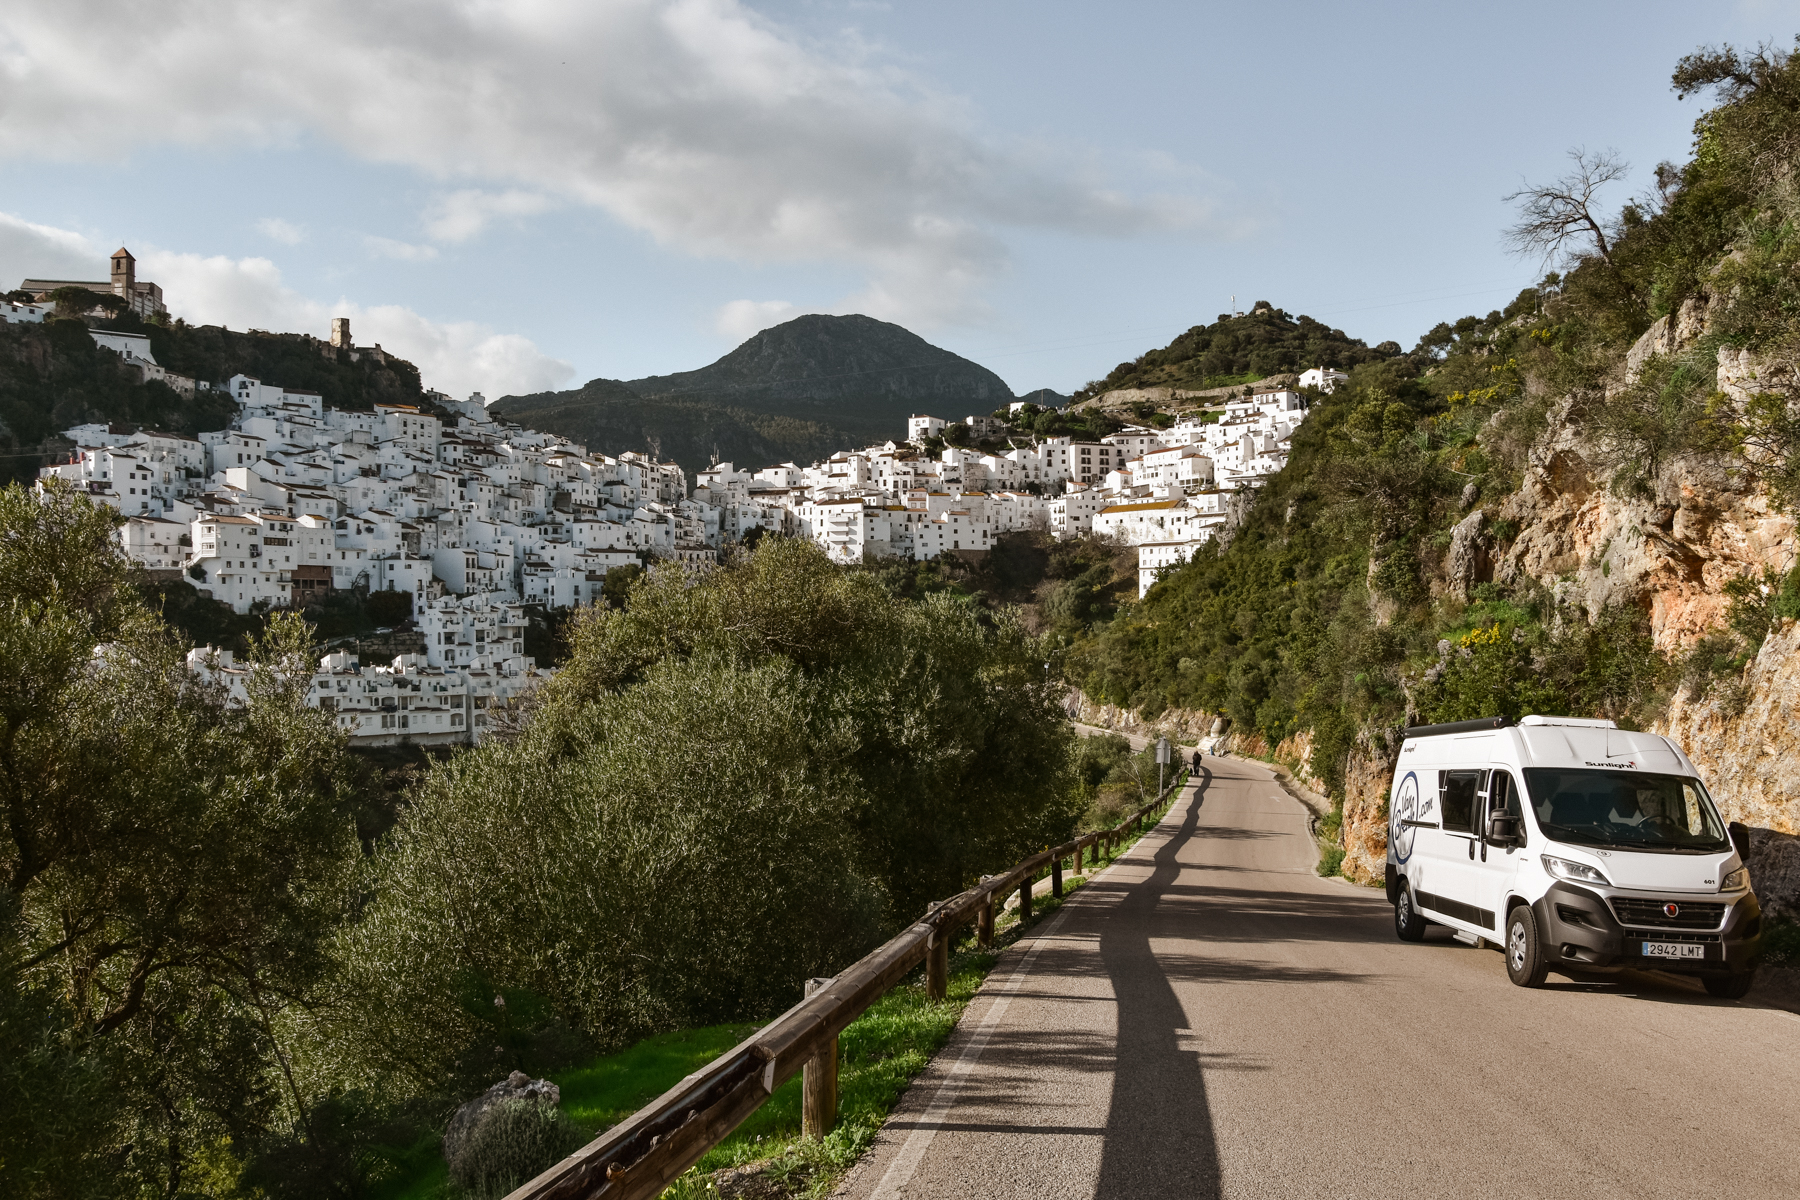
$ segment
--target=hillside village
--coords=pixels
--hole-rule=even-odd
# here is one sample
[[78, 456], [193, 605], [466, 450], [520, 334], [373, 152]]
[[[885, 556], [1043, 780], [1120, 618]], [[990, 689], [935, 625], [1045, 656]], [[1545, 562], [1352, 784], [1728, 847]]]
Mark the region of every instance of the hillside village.
[[[88, 423], [64, 431], [76, 448], [63, 463], [41, 469], [39, 487], [59, 479], [125, 516], [118, 535], [125, 555], [157, 581], [184, 581], [238, 613], [312, 607], [336, 592], [407, 592], [424, 651], [368, 668], [340, 650], [322, 658], [311, 703], [334, 712], [353, 744], [479, 742], [489, 715], [544, 674], [523, 650], [526, 605], [565, 609], [599, 603], [610, 570], [664, 560], [704, 567], [727, 547], [767, 534], [810, 538], [840, 563], [876, 558], [979, 560], [1008, 531], [1048, 531], [1060, 539], [1096, 534], [1138, 547], [1139, 595], [1232, 520], [1232, 497], [1280, 471], [1307, 406], [1306, 393], [1288, 385], [1249, 388], [1220, 408], [1196, 412], [1163, 430], [1133, 425], [1093, 442], [1016, 434], [1002, 414], [963, 418], [970, 435], [1011, 447], [986, 451], [942, 444], [944, 418], [915, 415], [904, 439], [844, 452], [806, 466], [788, 462], [752, 471], [720, 462], [689, 483], [680, 466], [631, 451], [614, 456], [493, 418], [479, 393], [463, 401], [427, 391], [441, 417], [416, 405], [376, 404], [367, 412], [326, 407], [320, 394], [240, 375], [218, 383], [182, 377], [162, 368], [145, 335], [90, 329], [90, 337], [143, 376], [184, 392], [223, 390], [237, 406], [231, 426], [197, 436]], [[71, 288], [161, 299], [160, 290], [135, 280], [131, 255], [119, 250], [111, 283], [27, 280], [38, 301], [0, 305], [8, 322], [42, 322], [56, 315], [50, 291]], [[194, 669], [231, 680], [243, 675], [228, 651], [195, 650]], [[329, 345], [336, 353], [381, 353], [355, 347], [348, 319], [338, 318]], [[1327, 392], [1341, 375], [1316, 369], [1303, 382]]]

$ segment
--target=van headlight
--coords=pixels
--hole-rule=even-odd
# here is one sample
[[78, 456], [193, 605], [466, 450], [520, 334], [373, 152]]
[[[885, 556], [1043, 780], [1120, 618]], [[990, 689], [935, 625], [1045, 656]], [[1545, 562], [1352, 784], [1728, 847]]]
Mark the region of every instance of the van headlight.
[[1720, 891], [1735, 891], [1749, 887], [1749, 873], [1747, 865], [1740, 867], [1726, 875], [1720, 885]]
[[1598, 868], [1584, 864], [1547, 855], [1542, 855], [1541, 860], [1547, 872], [1556, 878], [1572, 882], [1593, 883], [1611, 887], [1609, 880]]

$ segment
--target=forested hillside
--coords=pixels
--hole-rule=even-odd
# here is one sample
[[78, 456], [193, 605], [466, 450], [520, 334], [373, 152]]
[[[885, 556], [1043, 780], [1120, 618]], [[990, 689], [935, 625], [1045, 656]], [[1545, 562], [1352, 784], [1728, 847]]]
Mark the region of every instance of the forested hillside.
[[1072, 397], [1077, 403], [1113, 390], [1164, 387], [1194, 390], [1241, 384], [1280, 373], [1293, 373], [1320, 366], [1343, 369], [1400, 355], [1402, 347], [1389, 341], [1373, 348], [1307, 316], [1294, 317], [1264, 302], [1258, 302], [1247, 315], [1221, 314], [1215, 324], [1193, 327], [1163, 348], [1148, 351], [1132, 361], [1120, 363], [1102, 379], [1088, 382]]
[[575, 390], [503, 398], [490, 409], [497, 418], [570, 438], [598, 453], [617, 454], [634, 450], [677, 462], [692, 475], [715, 460], [759, 467], [789, 460], [808, 463], [851, 445], [851, 435], [829, 424], [731, 406], [702, 399], [674, 396], [643, 397], [620, 381], [596, 379]]
[[[1715, 742], [1733, 718], [1718, 705], [1757, 712], [1758, 652], [1800, 612], [1790, 515], [1800, 498], [1800, 194], [1794, 174], [1800, 139], [1800, 59], [1770, 50], [1700, 52], [1678, 65], [1675, 89], [1717, 100], [1696, 122], [1693, 160], [1657, 168], [1652, 192], [1603, 210], [1601, 186], [1620, 170], [1607, 156], [1575, 156], [1570, 176], [1522, 194], [1515, 241], [1561, 267], [1500, 311], [1437, 326], [1412, 352], [1349, 361], [1350, 382], [1312, 408], [1286, 469], [1259, 494], [1233, 539], [1210, 546], [1112, 622], [1092, 624], [1067, 656], [1068, 677], [1091, 697], [1155, 715], [1171, 706], [1224, 713], [1239, 736], [1295, 759], [1348, 810], [1348, 871], [1379, 875], [1385, 766], [1400, 724], [1532, 711], [1604, 716], [1642, 727], [1703, 707]], [[1727, 810], [1791, 834], [1800, 815], [1778, 770], [1721, 790]], [[1167, 370], [1159, 351], [1138, 361]]]
[[57, 318], [43, 324], [0, 324], [0, 457], [0, 481], [35, 479], [38, 467], [56, 460], [69, 446], [55, 435], [79, 423], [118, 423], [189, 434], [225, 428], [236, 413], [236, 403], [224, 393], [185, 396], [160, 382], [146, 382], [114, 352], [97, 347], [88, 333], [88, 327], [148, 335], [156, 362], [171, 372], [216, 384], [242, 372], [291, 389], [317, 391], [331, 407], [366, 411], [378, 402], [424, 404], [419, 372], [411, 363], [389, 356], [384, 362], [367, 355], [357, 361], [308, 335], [232, 331], [216, 326], [191, 326], [180, 320], [145, 322], [128, 313], [108, 320]]

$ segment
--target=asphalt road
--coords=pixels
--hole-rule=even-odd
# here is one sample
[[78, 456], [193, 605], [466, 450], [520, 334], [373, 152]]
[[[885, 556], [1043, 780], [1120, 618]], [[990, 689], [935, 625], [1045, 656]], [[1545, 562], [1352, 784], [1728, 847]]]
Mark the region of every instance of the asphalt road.
[[1207, 772], [1149, 836], [1001, 959], [940, 1056], [907, 1093], [870, 1153], [837, 1194], [862, 1200], [1048, 1200], [1055, 1197], [1155, 1200], [1225, 1197], [1786, 1197], [1800, 1195], [1800, 1144], [1791, 1129], [1800, 1094], [1800, 1016], [1746, 1002], [1717, 1001], [1679, 981], [1639, 973], [1579, 984], [1554, 974], [1540, 991], [1511, 986], [1498, 951], [1470, 949], [1434, 929], [1424, 945], [1397, 942], [1382, 894], [1315, 877], [1305, 812], [1258, 763], [1207, 757]]

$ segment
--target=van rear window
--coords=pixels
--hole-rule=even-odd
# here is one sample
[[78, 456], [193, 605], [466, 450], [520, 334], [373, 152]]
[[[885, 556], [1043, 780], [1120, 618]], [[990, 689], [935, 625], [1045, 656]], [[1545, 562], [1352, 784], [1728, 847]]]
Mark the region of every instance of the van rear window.
[[1722, 822], [1700, 782], [1692, 778], [1617, 770], [1526, 768], [1523, 773], [1538, 823], [1548, 837], [1576, 844], [1678, 852], [1720, 852], [1729, 848]]

